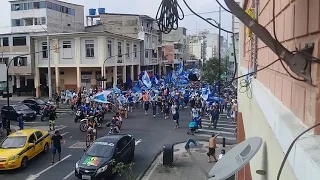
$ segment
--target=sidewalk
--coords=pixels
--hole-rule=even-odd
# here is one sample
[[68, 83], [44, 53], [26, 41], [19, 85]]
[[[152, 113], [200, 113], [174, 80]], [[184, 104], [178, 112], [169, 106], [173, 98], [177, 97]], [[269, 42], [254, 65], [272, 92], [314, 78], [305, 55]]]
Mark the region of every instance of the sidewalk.
[[[207, 180], [206, 176], [201, 170], [198, 166], [202, 166], [206, 171], [208, 173], [215, 163], [208, 163], [207, 160], [208, 142], [203, 141], [199, 141], [200, 144], [196, 147], [193, 145], [190, 146], [190, 151], [197, 161], [193, 162], [189, 155], [186, 151], [184, 147], [186, 143], [181, 143], [174, 146], [174, 160], [173, 167], [164, 167], [162, 164], [162, 158], [163, 154], [161, 153], [156, 159], [146, 173], [142, 178], [142, 180]], [[217, 144], [216, 157], [218, 157], [222, 148], [226, 150], [226, 152], [230, 150], [233, 146], [227, 146], [223, 148], [221, 144]]]
[[[20, 96], [12, 95], [14, 96], [10, 97], [9, 101], [10, 99], [10, 101], [19, 102], [29, 98], [36, 98], [33, 96]], [[8, 99], [6, 98], [2, 98], [4, 97], [0, 96], [0, 101], [5, 101]], [[46, 101], [48, 100], [48, 97], [40, 97], [40, 99], [42, 99]]]

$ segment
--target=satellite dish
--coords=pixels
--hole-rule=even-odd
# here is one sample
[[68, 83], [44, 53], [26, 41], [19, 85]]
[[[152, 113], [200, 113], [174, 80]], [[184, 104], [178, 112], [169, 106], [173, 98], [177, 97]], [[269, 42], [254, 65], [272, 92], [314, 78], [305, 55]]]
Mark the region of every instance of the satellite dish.
[[226, 155], [213, 166], [209, 173], [210, 179], [208, 180], [225, 180], [232, 176], [236, 173], [242, 168], [253, 158], [260, 148], [262, 144], [262, 138], [258, 137], [253, 137], [246, 140], [234, 147], [229, 151], [226, 154]]

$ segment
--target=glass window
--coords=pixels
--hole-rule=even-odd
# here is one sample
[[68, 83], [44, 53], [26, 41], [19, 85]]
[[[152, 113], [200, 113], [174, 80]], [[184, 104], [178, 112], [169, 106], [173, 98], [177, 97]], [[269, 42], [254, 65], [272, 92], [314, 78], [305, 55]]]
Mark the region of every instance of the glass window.
[[13, 37], [13, 46], [25, 46], [26, 44], [26, 36], [23, 36], [19, 37]]
[[24, 26], [23, 20], [21, 19], [12, 19], [12, 27], [20, 26]]
[[118, 42], [118, 57], [122, 57], [122, 43], [120, 42]]
[[112, 41], [108, 40], [108, 46], [107, 44], [108, 52], [108, 57], [111, 57], [112, 55]]
[[64, 50], [66, 48], [71, 48], [71, 41], [63, 41], [63, 46]]
[[0, 58], [0, 64], [7, 64], [7, 63], [9, 59], [8, 57], [3, 57], [5, 58]]
[[25, 110], [29, 110], [29, 107], [23, 104], [18, 104], [20, 105], [13, 106], [14, 110], [19, 111]]
[[42, 42], [42, 58], [48, 58], [48, 51], [46, 50], [48, 50], [47, 46], [47, 42]]
[[134, 58], [137, 58], [137, 45], [134, 45]]
[[36, 134], [35, 132], [37, 139], [40, 139], [43, 135], [41, 131], [36, 131]]
[[33, 5], [34, 9], [39, 9], [40, 7], [40, 3], [38, 2], [33, 2]]
[[42, 8], [46, 8], [46, 2], [45, 1], [41, 1], [40, 3], [39, 1], [39, 7]]
[[44, 25], [46, 24], [46, 17], [41, 17], [41, 24]]
[[73, 16], [75, 16], [75, 10], [74, 9], [70, 9], [69, 14]]
[[92, 40], [85, 40], [85, 47], [86, 53], [86, 57], [94, 57], [94, 41]]
[[24, 21], [25, 26], [32, 26], [33, 24], [33, 18], [25, 18]]
[[20, 148], [24, 147], [26, 142], [27, 138], [26, 136], [10, 136], [12, 137], [7, 137], [1, 144], [0, 148], [3, 149]]
[[52, 10], [58, 11], [57, 10], [57, 5], [54, 3], [52, 3]]
[[50, 2], [47, 2], [47, 7], [48, 9], [52, 9], [52, 4], [54, 3]]
[[87, 157], [88, 156], [95, 157], [101, 157], [108, 158], [112, 156], [114, 151], [114, 144], [110, 143], [102, 142], [94, 142], [86, 152]]
[[3, 42], [2, 40], [2, 46], [9, 46], [9, 38], [8, 37], [4, 37], [2, 38]]
[[129, 58], [130, 56], [130, 44], [128, 42], [126, 45], [126, 54], [127, 52], [126, 57]]
[[145, 51], [145, 58], [148, 58], [149, 56], [149, 55], [148, 51]]
[[33, 133], [29, 138], [28, 143], [35, 143], [36, 139], [36, 137]]
[[62, 12], [62, 6], [57, 4], [56, 7], [56, 11]]
[[35, 100], [37, 104], [41, 105], [45, 105], [47, 103], [41, 99], [37, 99]]
[[[19, 66], [17, 67], [22, 66], [27, 66], [27, 57], [18, 57], [20, 58], [15, 58], [14, 61], [14, 66]], [[24, 107], [26, 109], [30, 109], [28, 107]], [[21, 110], [23, 110], [22, 108]]]
[[23, 4], [13, 4], [11, 7], [12, 12], [13, 11], [16, 11], [23, 10], [24, 6], [23, 8]]

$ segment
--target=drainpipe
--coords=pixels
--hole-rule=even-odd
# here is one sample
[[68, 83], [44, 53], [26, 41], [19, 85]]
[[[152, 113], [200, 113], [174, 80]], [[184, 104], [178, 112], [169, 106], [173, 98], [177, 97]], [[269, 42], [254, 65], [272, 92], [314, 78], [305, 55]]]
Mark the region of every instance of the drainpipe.
[[[253, 43], [254, 43], [253, 56], [253, 66], [254, 70], [253, 68], [254, 72], [258, 72], [257, 71], [257, 65], [258, 49], [258, 38], [255, 34], [254, 36]], [[254, 15], [255, 18], [258, 22], [259, 16], [259, 0], [255, 0]], [[255, 73], [254, 76], [255, 78], [257, 74]]]

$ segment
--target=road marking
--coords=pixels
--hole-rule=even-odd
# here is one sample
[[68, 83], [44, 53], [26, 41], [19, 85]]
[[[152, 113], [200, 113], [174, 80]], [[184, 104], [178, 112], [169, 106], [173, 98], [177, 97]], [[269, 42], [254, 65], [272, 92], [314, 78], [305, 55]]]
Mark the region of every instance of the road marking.
[[72, 171], [68, 174], [68, 175], [63, 178], [63, 180], [66, 180], [67, 179], [74, 174], [74, 170]]
[[135, 141], [135, 146], [136, 146], [143, 141], [141, 140], [143, 139], [140, 139]]
[[67, 138], [71, 139], [73, 137], [71, 136]]
[[34, 180], [36, 179], [42, 174], [54, 167], [65, 160], [72, 156], [71, 154], [67, 156], [62, 159], [56, 163], [52, 165], [51, 165], [45, 169], [34, 175], [29, 175], [29, 177], [25, 180]]
[[71, 132], [66, 132], [59, 135], [64, 136], [67, 134]]

